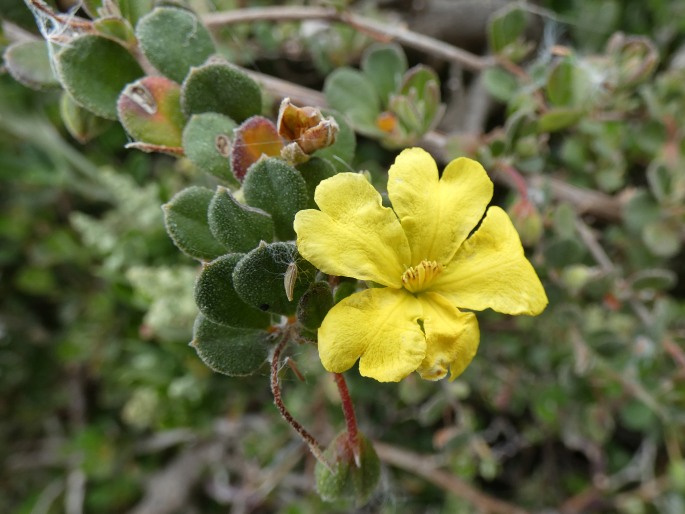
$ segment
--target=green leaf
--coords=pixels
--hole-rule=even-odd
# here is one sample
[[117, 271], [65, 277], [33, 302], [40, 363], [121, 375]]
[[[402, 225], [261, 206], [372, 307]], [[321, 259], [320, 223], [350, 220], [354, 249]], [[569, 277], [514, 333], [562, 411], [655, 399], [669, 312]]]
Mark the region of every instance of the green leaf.
[[182, 106], [187, 115], [208, 112], [216, 112], [226, 115], [239, 123], [252, 116], [260, 113], [262, 108], [261, 90], [257, 83], [245, 73], [226, 63], [220, 62], [213, 62], [191, 69], [183, 84], [182, 93]]
[[155, 0], [117, 0], [120, 12], [125, 18], [129, 20], [132, 25], [135, 26], [143, 16], [150, 12], [154, 6]]
[[680, 237], [680, 233], [678, 229], [665, 221], [655, 221], [644, 225], [642, 232], [642, 239], [650, 251], [657, 256], [669, 258], [674, 256], [680, 251], [682, 244]]
[[679, 166], [670, 166], [658, 158], [649, 164], [647, 171], [647, 180], [651, 191], [655, 198], [661, 203], [666, 204], [670, 203], [677, 204], [681, 203], [685, 197], [685, 171]]
[[253, 249], [262, 241], [272, 242], [274, 234], [274, 226], [270, 215], [260, 209], [239, 203], [228, 189], [219, 186], [209, 205], [208, 215], [209, 227], [216, 240], [223, 244], [231, 252], [247, 252]]
[[505, 48], [518, 40], [523, 34], [527, 25], [527, 13], [522, 9], [515, 5], [511, 5], [499, 10], [490, 17], [487, 30], [489, 44], [492, 51], [497, 54], [502, 52]]
[[586, 252], [581, 243], [574, 239], [557, 239], [550, 242], [545, 250], [545, 256], [547, 264], [551, 267], [562, 268], [574, 264], [579, 263], [582, 259]]
[[625, 225], [634, 233], [640, 233], [647, 224], [658, 221], [661, 216], [661, 210], [659, 206], [648, 192], [643, 189], [639, 189], [629, 199], [624, 205], [622, 209], [622, 215]]
[[507, 102], [513, 97], [519, 86], [517, 79], [513, 74], [499, 67], [493, 67], [486, 69], [483, 73], [483, 79], [485, 87], [490, 95], [502, 102]]
[[297, 317], [300, 323], [306, 328], [311, 330], [315, 330], [319, 328], [328, 311], [333, 307], [334, 303], [333, 295], [330, 287], [327, 282], [320, 281], [312, 283], [302, 296], [297, 307]]
[[107, 120], [97, 116], [89, 111], [83, 108], [73, 100], [68, 93], [63, 92], [60, 99], [60, 113], [63, 123], [69, 134], [82, 144], [86, 143], [104, 132], [112, 124], [111, 120]]
[[97, 18], [100, 14], [98, 11], [102, 8], [103, 0], [82, 0], [83, 7], [87, 14], [93, 19]]
[[365, 75], [370, 79], [379, 95], [383, 105], [387, 105], [390, 95], [398, 91], [402, 82], [402, 78], [408, 67], [406, 57], [401, 47], [395, 44], [378, 44], [370, 47], [363, 54], [361, 64], [361, 68]]
[[553, 67], [551, 71], [545, 88], [547, 96], [552, 104], [560, 106], [568, 106], [574, 104], [574, 89], [575, 65], [570, 59], [565, 59], [556, 63]]
[[117, 99], [125, 86], [143, 75], [143, 71], [132, 55], [122, 46], [109, 39], [93, 35], [85, 35], [77, 38], [57, 54], [57, 67], [64, 87], [78, 104], [96, 114], [107, 119], [117, 120]]
[[331, 73], [326, 79], [324, 86], [324, 93], [329, 104], [334, 109], [345, 114], [355, 129], [361, 133], [371, 136], [378, 136], [382, 133], [376, 128], [375, 121], [381, 111], [381, 105], [379, 95], [370, 79], [360, 72], [350, 68], [339, 68]]
[[136, 33], [143, 52], [149, 60], [162, 74], [179, 83], [183, 81], [192, 67], [202, 65], [215, 51], [214, 44], [208, 31], [199, 19], [192, 13], [186, 10], [170, 7], [158, 7], [141, 19], [136, 28]]
[[671, 270], [667, 269], [652, 268], [654, 269], [646, 269], [638, 271], [628, 278], [628, 282], [631, 288], [635, 291], [647, 290], [656, 291], [665, 291], [674, 287], [678, 280], [678, 275]]
[[569, 127], [577, 123], [583, 118], [584, 112], [578, 109], [562, 108], [553, 108], [541, 115], [538, 121], [538, 131], [541, 133], [555, 132]]
[[94, 26], [100, 35], [112, 39], [125, 46], [132, 46], [136, 44], [136, 38], [134, 30], [128, 20], [119, 17], [109, 16], [108, 17], [100, 18], [94, 20]]
[[231, 140], [236, 124], [231, 118], [218, 113], [208, 112], [191, 116], [183, 131], [182, 140], [186, 156], [201, 170], [211, 174], [233, 185], [238, 185], [232, 172], [230, 159], [232, 148]]
[[336, 111], [324, 109], [321, 113], [325, 116], [333, 116], [339, 128], [335, 141], [332, 145], [316, 151], [312, 156], [322, 158], [328, 160], [335, 167], [338, 172], [347, 171], [351, 171], [350, 164], [355, 157], [356, 139], [354, 131], [343, 115]]
[[5, 65], [13, 78], [25, 86], [38, 90], [42, 90], [58, 88], [60, 84], [52, 69], [47, 44], [44, 40], [38, 41], [28, 41], [11, 44], [6, 50], [4, 54]]
[[294, 243], [277, 242], [269, 244], [261, 244], [242, 258], [234, 270], [233, 281], [236, 292], [247, 304], [262, 310], [284, 315], [291, 315], [295, 313], [299, 299], [314, 279], [316, 270], [311, 264], [301, 258]]
[[126, 130], [135, 140], [151, 144], [172, 147], [180, 147], [185, 119], [180, 107], [180, 88], [178, 84], [166, 78], [158, 76], [145, 77], [126, 86], [117, 103], [118, 117]]
[[233, 283], [233, 273], [237, 263], [241, 260], [244, 254], [232, 253], [217, 258], [209, 263], [204, 264], [195, 284], [195, 301], [202, 314], [211, 321], [218, 324], [241, 328], [267, 328], [270, 323], [270, 315], [246, 304], [235, 291]]
[[243, 183], [243, 190], [246, 201], [249, 205], [259, 208], [271, 214], [274, 223], [276, 236], [281, 240], [293, 240], [295, 236], [293, 225], [295, 214], [300, 210], [307, 208], [308, 204], [307, 186], [301, 174], [294, 168], [277, 158], [266, 158], [259, 161], [250, 167]]
[[270, 335], [267, 331], [235, 328], [217, 324], [212, 322], [200, 313], [195, 322], [193, 339], [191, 343], [201, 360], [213, 371], [231, 376], [245, 376], [253, 374], [266, 362], [270, 343]]
[[328, 161], [318, 158], [311, 158], [310, 160], [297, 166], [298, 169], [305, 181], [308, 194], [308, 208], [317, 208], [314, 198], [316, 188], [321, 181], [334, 176], [337, 172], [333, 165]]
[[433, 69], [423, 65], [418, 65], [413, 67], [405, 74], [400, 91], [401, 95], [406, 96], [413, 105], [413, 110], [417, 112], [420, 123], [418, 134], [421, 134], [426, 131], [434, 124], [436, 116], [441, 112], [439, 78]]
[[179, 249], [189, 256], [199, 260], [208, 261], [226, 253], [226, 248], [219, 243], [213, 236], [208, 225], [208, 206], [214, 194], [210, 189], [197, 186], [192, 186], [179, 192], [167, 203], [163, 205], [165, 224], [168, 234]]

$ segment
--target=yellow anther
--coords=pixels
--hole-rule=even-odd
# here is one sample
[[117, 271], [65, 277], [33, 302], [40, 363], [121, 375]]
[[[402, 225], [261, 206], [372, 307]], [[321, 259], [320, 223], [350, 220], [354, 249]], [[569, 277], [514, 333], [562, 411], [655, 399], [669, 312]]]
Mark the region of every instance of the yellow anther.
[[404, 288], [413, 293], [419, 292], [428, 288], [430, 284], [441, 272], [443, 268], [442, 265], [434, 261], [423, 260], [417, 265], [413, 267], [409, 267], [402, 276], [402, 281]]

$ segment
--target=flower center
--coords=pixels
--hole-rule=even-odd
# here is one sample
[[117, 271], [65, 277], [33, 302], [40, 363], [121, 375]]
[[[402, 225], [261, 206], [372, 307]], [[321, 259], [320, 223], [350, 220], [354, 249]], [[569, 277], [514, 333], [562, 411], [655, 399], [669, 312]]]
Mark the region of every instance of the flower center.
[[419, 292], [427, 289], [432, 281], [442, 272], [443, 266], [435, 261], [422, 260], [419, 264], [413, 267], [409, 267], [402, 275], [402, 281], [404, 288], [413, 293]]

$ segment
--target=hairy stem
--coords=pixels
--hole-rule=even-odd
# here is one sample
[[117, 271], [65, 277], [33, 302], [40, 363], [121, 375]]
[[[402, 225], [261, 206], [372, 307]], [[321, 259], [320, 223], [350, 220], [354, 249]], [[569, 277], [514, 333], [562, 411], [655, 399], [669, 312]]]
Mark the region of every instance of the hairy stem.
[[348, 441], [352, 449], [357, 467], [361, 467], [361, 460], [358, 430], [354, 408], [344, 376], [339, 373], [334, 373], [335, 381], [338, 388], [342, 403], [342, 407], [346, 423]]
[[307, 445], [310, 451], [315, 458], [330, 470], [333, 471], [330, 465], [325, 459], [320, 445], [314, 436], [310, 433], [297, 421], [293, 417], [284, 404], [282, 398], [278, 374], [281, 360], [281, 355], [291, 336], [290, 330], [286, 329], [274, 352], [271, 363], [271, 374], [270, 379], [271, 389], [274, 399], [274, 403], [283, 418], [297, 433]]

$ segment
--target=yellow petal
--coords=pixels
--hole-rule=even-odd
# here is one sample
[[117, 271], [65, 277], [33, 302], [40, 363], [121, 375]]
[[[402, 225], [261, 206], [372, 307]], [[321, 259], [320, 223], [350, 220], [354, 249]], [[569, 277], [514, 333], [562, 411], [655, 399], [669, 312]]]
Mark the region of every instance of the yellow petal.
[[544, 289], [533, 267], [526, 258], [518, 235], [508, 215], [498, 207], [491, 207], [478, 230], [462, 245], [454, 257], [433, 282], [430, 289], [441, 294], [458, 307], [474, 310], [482, 310], [488, 308], [507, 314], [520, 314], [537, 315], [544, 309], [548, 302]]
[[315, 193], [315, 200], [321, 211], [311, 209], [298, 212], [295, 218], [294, 227], [297, 234], [297, 246], [301, 255], [327, 274], [351, 277], [363, 280], [369, 280], [388, 286], [401, 288], [401, 277], [410, 259], [409, 243], [393, 210], [382, 206], [380, 195], [362, 175], [353, 173], [342, 173], [320, 182]]
[[436, 293], [427, 292], [418, 296], [423, 309], [423, 323], [427, 341], [426, 356], [417, 370], [421, 377], [428, 380], [437, 380], [443, 378], [449, 370], [451, 374], [450, 380], [454, 379], [463, 372], [470, 363], [477, 351], [479, 343], [479, 329], [476, 317], [472, 312], [461, 312], [442, 296]]
[[492, 196], [493, 185], [486, 172], [478, 162], [465, 158], [454, 159], [445, 169], [440, 179], [434, 159], [427, 152], [419, 148], [403, 150], [389, 170], [388, 191], [390, 199], [409, 241], [412, 253], [412, 266], [424, 260], [446, 263], [450, 260], [464, 240], [481, 219]]
[[382, 382], [399, 381], [415, 370], [424, 359], [426, 348], [425, 337], [417, 321], [422, 314], [420, 303], [414, 296], [405, 291], [388, 288], [376, 288], [363, 291], [346, 298], [332, 308], [327, 314], [318, 332], [318, 346], [320, 358], [324, 367], [329, 371], [340, 373], [352, 367], [357, 359], [361, 357], [359, 371], [364, 376], [370, 377]]

